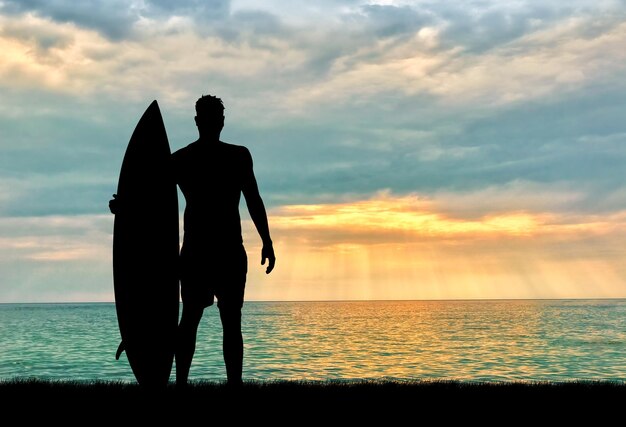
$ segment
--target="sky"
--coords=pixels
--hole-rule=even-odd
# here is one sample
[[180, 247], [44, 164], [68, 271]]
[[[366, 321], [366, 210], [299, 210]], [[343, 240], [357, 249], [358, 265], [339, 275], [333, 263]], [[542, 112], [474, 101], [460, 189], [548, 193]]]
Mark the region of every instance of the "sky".
[[198, 138], [193, 120], [195, 100], [204, 93], [222, 97], [227, 115], [222, 141], [248, 146], [268, 214], [277, 257], [276, 271], [266, 276], [260, 262], [260, 241], [241, 201], [244, 235], [249, 261], [247, 300], [550, 298], [626, 298], [626, 1], [538, 1], [455, 0], [407, 1], [149, 0], [0, 0], [0, 302], [113, 301], [111, 250], [113, 219], [106, 206], [115, 190], [125, 147], [139, 117], [154, 98], [159, 101], [173, 151]]

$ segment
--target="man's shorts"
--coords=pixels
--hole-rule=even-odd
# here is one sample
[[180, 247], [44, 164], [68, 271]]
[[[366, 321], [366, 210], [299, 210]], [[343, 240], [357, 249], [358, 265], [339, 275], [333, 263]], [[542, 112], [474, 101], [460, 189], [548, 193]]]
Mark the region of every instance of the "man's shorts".
[[209, 250], [201, 248], [197, 249], [184, 244], [181, 253], [181, 295], [183, 304], [192, 305], [198, 305], [204, 308], [212, 305], [216, 296], [219, 308], [231, 307], [240, 309], [243, 305], [247, 268], [247, 256], [243, 244], [229, 248], [219, 248], [213, 247]]

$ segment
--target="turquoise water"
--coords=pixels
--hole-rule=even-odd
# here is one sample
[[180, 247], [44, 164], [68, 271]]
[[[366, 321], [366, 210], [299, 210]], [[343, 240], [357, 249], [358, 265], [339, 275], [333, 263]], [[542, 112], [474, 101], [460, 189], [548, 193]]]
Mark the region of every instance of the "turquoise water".
[[[390, 379], [531, 380], [611, 379], [626, 380], [626, 300], [582, 300], [526, 301], [283, 302], [269, 303], [249, 302], [244, 306], [243, 328], [245, 347], [244, 378], [263, 380], [286, 379]], [[133, 381], [133, 375], [124, 356], [117, 362], [114, 357], [119, 340], [114, 304], [0, 304], [0, 379], [19, 377], [84, 380], [98, 379]], [[223, 380], [225, 376], [221, 351], [221, 331], [217, 309], [213, 307], [207, 310], [200, 327], [198, 346], [191, 373], [191, 379]]]

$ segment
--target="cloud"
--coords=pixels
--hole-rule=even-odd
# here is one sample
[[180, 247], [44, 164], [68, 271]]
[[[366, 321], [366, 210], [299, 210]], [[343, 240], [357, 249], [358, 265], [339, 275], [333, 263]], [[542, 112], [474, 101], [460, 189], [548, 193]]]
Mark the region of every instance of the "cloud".
[[149, 0], [145, 2], [146, 9], [153, 8], [160, 11], [165, 15], [173, 14], [178, 15], [185, 15], [218, 18], [223, 18], [229, 15], [230, 9], [230, 0], [185, 0], [173, 2], [166, 0]]
[[202, 22], [224, 18], [228, 17], [230, 9], [230, 0], [186, 0], [171, 2], [160, 0], [148, 0], [144, 2], [131, 0], [98, 0], [86, 2], [76, 2], [68, 0], [8, 0], [3, 3], [2, 11], [9, 14], [28, 14], [43, 18], [48, 18], [58, 23], [70, 23], [82, 29], [93, 30], [112, 40], [121, 40], [132, 36], [136, 26], [146, 20], [159, 21], [167, 20], [174, 16], [187, 17]]
[[[474, 206], [466, 199], [492, 206], [494, 195], [484, 191], [479, 194], [446, 195], [444, 201], [412, 195], [396, 197], [388, 193], [382, 193], [370, 199], [343, 203], [283, 206], [272, 211], [272, 224], [279, 234], [285, 234], [309, 242], [312, 246], [406, 243], [418, 241], [450, 241], [459, 242], [492, 240], [500, 242], [521, 239], [554, 239], [560, 241], [587, 239], [593, 237], [626, 233], [626, 210], [608, 216], [561, 214], [545, 211], [530, 211], [527, 204], [525, 209], [511, 210], [511, 203], [508, 211], [496, 213], [492, 211], [473, 218], [454, 216], [443, 211], [442, 207], [449, 206], [452, 199], [464, 206]], [[567, 195], [561, 195], [561, 200], [567, 202]], [[501, 198], [507, 194], [497, 194]]]
[[133, 7], [131, 2], [127, 0], [99, 0], [87, 2], [76, 2], [69, 0], [8, 0], [3, 3], [4, 7], [0, 10], [6, 13], [15, 14], [29, 13], [44, 18], [49, 18], [60, 23], [72, 23], [79, 27], [98, 30], [103, 34], [113, 39], [120, 39], [128, 35], [130, 29], [137, 18], [137, 12]]
[[[433, 49], [424, 38], [440, 37], [421, 30], [409, 39], [366, 45], [362, 34], [351, 42], [331, 28], [327, 33], [307, 34], [300, 29], [277, 25], [277, 33], [255, 38], [243, 26], [241, 37], [229, 41], [216, 35], [202, 35], [183, 25], [177, 33], [159, 32], [154, 25], [145, 30], [145, 40], [114, 43], [91, 31], [30, 15], [3, 19], [1, 76], [5, 92], [3, 138], [16, 144], [3, 149], [4, 172], [29, 169], [47, 173], [65, 173], [64, 168], [94, 170], [107, 159], [110, 188], [114, 187], [116, 172], [125, 143], [148, 98], [160, 99], [169, 129], [175, 146], [193, 139], [192, 102], [208, 89], [225, 97], [228, 117], [225, 136], [251, 146], [257, 160], [257, 168], [271, 199], [353, 193], [364, 195], [387, 187], [399, 192], [430, 191], [447, 187], [501, 185], [521, 179], [535, 182], [579, 181], [595, 195], [599, 184], [613, 182], [623, 154], [619, 113], [622, 68], [621, 49], [626, 26], [607, 27], [605, 33], [588, 32], [591, 18], [563, 23], [480, 55]], [[42, 206], [30, 212], [60, 211], [48, 203], [53, 199], [32, 186], [25, 206]], [[252, 28], [273, 28], [271, 15], [238, 11], [235, 15], [254, 23]], [[31, 117], [37, 112], [38, 127], [21, 126], [14, 117]], [[103, 199], [109, 195], [103, 179], [89, 192]], [[91, 198], [71, 191], [68, 184], [61, 192], [77, 201]], [[581, 142], [612, 137], [612, 146]], [[565, 77], [572, 69], [584, 77], [579, 82]], [[25, 155], [35, 142], [39, 155]], [[24, 103], [24, 93], [27, 98], [40, 98], [38, 103]], [[311, 67], [316, 60], [331, 67]], [[492, 79], [490, 70], [498, 70], [498, 79]], [[102, 206], [102, 202], [89, 202], [89, 206]], [[87, 110], [89, 117], [75, 114]]]
[[26, 89], [39, 86], [53, 91], [78, 93], [82, 92], [93, 93], [92, 85], [97, 84], [107, 71], [107, 61], [114, 54], [109, 43], [94, 32], [81, 30], [72, 24], [61, 24], [31, 15], [25, 15], [19, 18], [0, 17], [3, 29], [0, 35], [1, 62], [0, 69], [4, 87], [21, 87]]
[[[114, 97], [123, 94], [125, 98], [138, 99], [149, 93], [157, 94], [161, 98], [178, 100], [196, 92], [200, 86], [206, 87], [207, 76], [217, 84], [262, 77], [278, 70], [288, 70], [301, 61], [298, 51], [290, 50], [287, 43], [278, 39], [270, 39], [263, 45], [252, 46], [245, 40], [233, 44], [216, 36], [202, 36], [183, 26], [176, 34], [168, 34], [167, 28], [156, 33], [151, 27], [144, 27], [142, 39], [121, 43], [113, 42], [90, 30], [81, 28], [69, 23], [59, 23], [32, 15], [9, 18], [3, 16], [0, 22], [10, 22], [10, 26], [4, 30], [0, 43], [2, 50], [2, 65], [0, 69], [4, 87], [38, 87], [79, 97], [101, 95]], [[54, 34], [56, 42], [51, 44], [49, 34]], [[176, 21], [168, 27], [178, 27]]]
[[[259, 285], [250, 292], [257, 299], [430, 299], [463, 298], [561, 298], [622, 297], [626, 291], [622, 245], [626, 232], [626, 211], [602, 216], [534, 211], [512, 211], [472, 218], [454, 216], [442, 209], [448, 202], [444, 200], [384, 193], [370, 199], [339, 203], [283, 206], [272, 210], [270, 219], [278, 262], [270, 284], [255, 268], [255, 261], [250, 264], [250, 282]], [[260, 249], [252, 224], [247, 221], [245, 240], [252, 262]], [[488, 204], [492, 201], [482, 194], [482, 202]]]
[[[249, 299], [272, 300], [332, 299], [465, 298], [610, 297], [623, 296], [626, 289], [621, 249], [626, 232], [626, 212], [600, 216], [545, 212], [506, 212], [474, 218], [455, 216], [441, 208], [448, 202], [429, 198], [381, 193], [375, 197], [347, 202], [310, 205], [289, 205], [270, 210], [270, 222], [278, 258], [277, 268], [270, 278], [265, 275], [259, 263], [260, 241], [250, 221], [245, 221], [245, 242], [249, 257]], [[5, 301], [28, 301], [112, 300], [111, 251], [112, 215], [60, 216], [0, 218], [0, 300]]]
[[4, 302], [37, 301], [112, 301], [111, 246], [112, 215], [84, 216], [12, 217], [0, 217], [0, 300]]
[[33, 41], [37, 51], [41, 54], [53, 48], [65, 48], [75, 40], [74, 35], [68, 31], [63, 31], [62, 27], [47, 25], [43, 25], [42, 21], [39, 21], [30, 16], [21, 21], [15, 21], [4, 18], [2, 22], [2, 27], [0, 31], [0, 35], [4, 38]]
[[86, 260], [95, 261], [110, 257], [109, 247], [111, 242], [112, 220], [112, 215], [103, 215], [91, 216], [59, 216], [37, 217], [3, 217], [0, 221], [1, 238], [0, 245], [3, 261], [11, 260], [62, 261], [75, 261]]
[[[594, 37], [588, 37], [584, 31], [594, 22], [587, 20], [573, 20], [520, 38], [514, 42], [500, 46], [488, 54], [473, 58], [463, 58], [451, 68], [459, 71], [448, 74], [444, 71], [440, 84], [434, 86], [437, 94], [459, 97], [469, 102], [482, 101], [500, 103], [514, 102], [524, 99], [544, 97], [555, 91], [568, 91], [590, 82], [602, 79], [604, 73], [616, 75], [623, 73], [623, 54], [619, 48], [626, 37], [626, 25], [622, 24], [608, 29]], [[493, 91], [490, 96], [488, 90]]]
[[362, 25], [365, 32], [371, 32], [378, 38], [392, 37], [405, 34], [413, 34], [429, 24], [433, 23], [433, 16], [428, 11], [422, 12], [418, 9], [413, 8], [405, 5], [401, 6], [394, 6], [374, 4], [360, 6], [357, 13], [344, 16], [346, 20], [354, 25]]
[[335, 60], [327, 78], [293, 90], [290, 98], [292, 103], [343, 103], [352, 98], [363, 100], [391, 92], [406, 96], [424, 94], [433, 96], [445, 105], [456, 104], [479, 105], [481, 109], [490, 108], [526, 100], [539, 99], [558, 93], [572, 91], [599, 80], [616, 78], [624, 72], [624, 56], [622, 46], [626, 40], [626, 24], [610, 25], [601, 33], [590, 36], [586, 32], [594, 23], [592, 19], [577, 19], [558, 23], [550, 27], [521, 36], [513, 41], [501, 44], [484, 53], [469, 52], [458, 46], [435, 50], [431, 49], [434, 40], [440, 40], [444, 35], [435, 27], [425, 27], [414, 33], [410, 39], [387, 43], [380, 40]]
[[[625, 69], [626, 13], [623, 3], [578, 1], [553, 5], [542, 2], [371, 1], [267, 2], [234, 1], [190, 2], [100, 1], [77, 5], [64, 1], [3, 1], [0, 13], [0, 220], [10, 221], [22, 234], [13, 234], [5, 226], [1, 250], [17, 262], [5, 271], [2, 280], [32, 285], [32, 291], [44, 288], [47, 275], [56, 277], [54, 286], [62, 286], [63, 273], [79, 282], [90, 268], [100, 273], [93, 283], [109, 286], [109, 265], [93, 258], [108, 251], [107, 236], [83, 229], [89, 236], [82, 245], [71, 227], [47, 222], [46, 218], [79, 218], [103, 214], [116, 182], [124, 150], [138, 118], [152, 99], [159, 99], [173, 150], [196, 139], [193, 105], [200, 93], [221, 95], [227, 105], [223, 140], [250, 147], [262, 195], [274, 217], [277, 236], [291, 255], [302, 256], [288, 265], [294, 277], [278, 276], [283, 295], [302, 296], [288, 286], [296, 280], [313, 284], [321, 276], [329, 293], [336, 282], [345, 284], [343, 296], [356, 295], [359, 281], [393, 287], [396, 296], [444, 296], [443, 288], [458, 289], [454, 295], [470, 295], [454, 284], [475, 282], [497, 294], [488, 277], [520, 285], [510, 296], [560, 295], [557, 291], [541, 293], [542, 280], [576, 289], [572, 295], [585, 295], [582, 279], [593, 281], [600, 295], [615, 295], [626, 272], [618, 260], [626, 195], [623, 177], [626, 97]], [[307, 266], [306, 255], [338, 274], [297, 271]], [[428, 293], [415, 293], [410, 280], [430, 282]], [[418, 261], [401, 261], [397, 251], [411, 255]], [[382, 259], [404, 276], [374, 260], [383, 251]], [[20, 218], [34, 230], [30, 233], [19, 225]], [[470, 265], [485, 266], [483, 270], [470, 273]], [[613, 284], [603, 289], [599, 277]], [[588, 272], [603, 269], [595, 278]]]
[[[315, 30], [311, 23], [299, 27], [283, 22], [270, 12], [241, 10], [223, 16], [221, 20], [205, 28], [194, 24], [194, 11], [201, 7], [199, 2], [147, 3], [142, 6], [120, 7], [114, 10], [159, 11], [137, 20], [132, 37], [107, 39], [96, 25], [84, 25], [81, 19], [64, 19], [63, 11], [70, 6], [65, 2], [35, 2], [9, 6], [27, 14], [4, 17], [3, 59], [5, 84], [30, 81], [52, 89], [79, 94], [107, 93], [115, 96], [121, 91], [138, 97], [158, 87], [160, 93], [181, 101], [203, 82], [223, 86], [250, 79], [261, 85], [262, 93], [280, 113], [307, 110], [317, 103], [349, 105], [358, 102], [373, 102], [377, 97], [394, 92], [397, 96], [430, 95], [446, 103], [480, 104], [486, 107], [548, 96], [554, 92], [573, 90], [605, 76], [610, 77], [623, 71], [622, 47], [626, 31], [620, 20], [600, 10], [599, 16], [563, 16], [562, 12], [540, 25], [526, 26], [513, 37], [482, 36], [493, 44], [489, 50], [469, 50], [463, 38], [454, 39], [449, 30], [465, 21], [452, 15], [444, 20], [442, 11], [429, 6], [423, 10], [406, 6], [362, 5], [348, 9], [341, 24], [330, 24]], [[228, 4], [221, 1], [206, 8], [214, 11], [226, 11]], [[96, 14], [123, 23], [114, 13]], [[491, 29], [498, 27], [489, 21], [485, 26]], [[598, 19], [602, 22], [602, 31], [598, 31]]]

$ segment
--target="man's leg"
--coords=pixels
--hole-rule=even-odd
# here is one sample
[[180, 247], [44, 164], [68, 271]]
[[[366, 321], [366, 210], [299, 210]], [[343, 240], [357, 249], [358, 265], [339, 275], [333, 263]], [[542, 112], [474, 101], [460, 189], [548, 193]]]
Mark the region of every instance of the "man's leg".
[[227, 374], [228, 384], [233, 385], [240, 385], [242, 382], [243, 343], [241, 328], [241, 308], [237, 305], [219, 305], [220, 315], [223, 328], [223, 351]]
[[186, 386], [190, 368], [195, 350], [197, 332], [198, 326], [202, 317], [204, 308], [197, 305], [196, 306], [183, 304], [183, 313], [178, 328], [176, 355], [176, 382], [177, 386]]

